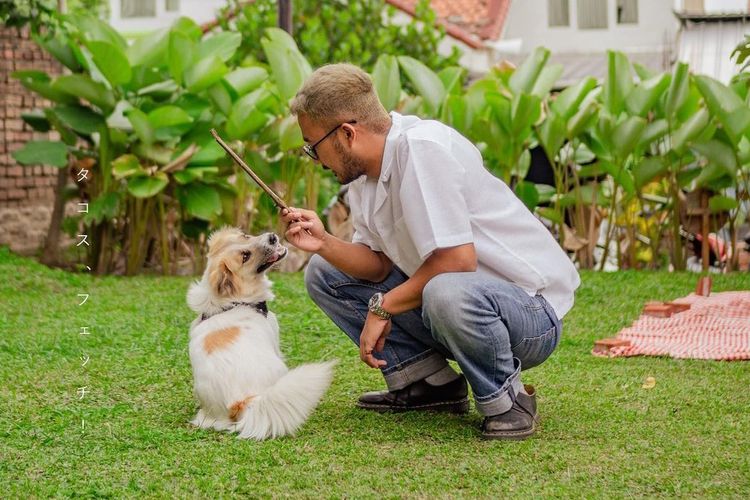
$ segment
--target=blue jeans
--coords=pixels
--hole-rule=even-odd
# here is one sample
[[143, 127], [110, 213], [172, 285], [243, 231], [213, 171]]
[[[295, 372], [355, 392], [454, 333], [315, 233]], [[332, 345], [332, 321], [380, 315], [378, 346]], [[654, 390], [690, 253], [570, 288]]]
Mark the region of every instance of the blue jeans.
[[[520, 371], [540, 364], [550, 356], [560, 341], [561, 323], [550, 305], [541, 295], [531, 296], [514, 284], [476, 272], [440, 274], [428, 282], [423, 291], [422, 307], [394, 316], [392, 320], [392, 328], [383, 352], [373, 354], [388, 363], [382, 370], [389, 391], [397, 390], [446, 368], [448, 358], [456, 361], [472, 388], [478, 411], [484, 415], [495, 415], [509, 410], [522, 386], [519, 375]], [[408, 279], [396, 266], [384, 281], [376, 283], [354, 278], [340, 271], [319, 256], [313, 255], [305, 272], [305, 284], [312, 300], [357, 344], [368, 312], [367, 302], [376, 291], [387, 292]]]

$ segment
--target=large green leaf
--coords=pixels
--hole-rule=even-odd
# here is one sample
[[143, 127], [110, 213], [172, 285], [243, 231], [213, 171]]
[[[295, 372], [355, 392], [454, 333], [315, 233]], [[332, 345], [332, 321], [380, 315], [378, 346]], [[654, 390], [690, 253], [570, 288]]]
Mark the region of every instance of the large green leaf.
[[180, 17], [172, 24], [171, 29], [174, 32], [179, 32], [185, 35], [193, 41], [199, 41], [203, 34], [203, 33], [200, 27], [195, 21], [188, 17]]
[[261, 41], [262, 47], [271, 67], [273, 77], [277, 85], [280, 95], [285, 102], [289, 100], [294, 96], [308, 76], [313, 72], [309, 63], [300, 52], [296, 44], [289, 34], [279, 28], [266, 28], [265, 36]]
[[45, 40], [40, 35], [32, 34], [34, 40], [57, 60], [73, 72], [79, 72], [82, 68], [75, 54], [70, 45], [68, 38], [61, 34], [57, 34], [53, 37]]
[[220, 197], [217, 191], [211, 187], [201, 183], [194, 182], [180, 187], [178, 193], [178, 197], [182, 205], [190, 215], [208, 221], [221, 214], [222, 210]]
[[586, 105], [582, 106], [567, 122], [567, 133], [569, 138], [577, 137], [589, 126], [596, 117], [598, 108], [596, 102], [591, 101]]
[[696, 85], [703, 96], [709, 109], [713, 115], [717, 116], [719, 120], [736, 145], [739, 141], [741, 136], [744, 135], [750, 126], [750, 110], [742, 100], [731, 88], [712, 78], [707, 76], [700, 75], [694, 77]]
[[527, 181], [520, 181], [515, 185], [514, 191], [516, 195], [526, 206], [528, 209], [533, 211], [539, 202], [539, 193], [535, 184]]
[[280, 124], [280, 146], [281, 151], [286, 151], [299, 148], [304, 144], [302, 133], [296, 118], [293, 116], [288, 116], [283, 119]]
[[446, 95], [446, 90], [438, 75], [425, 65], [419, 61], [408, 56], [399, 56], [398, 61], [401, 67], [420, 96], [422, 97], [430, 115], [436, 114]]
[[672, 133], [672, 149], [678, 152], [682, 152], [687, 144], [700, 134], [709, 122], [709, 114], [707, 108], [702, 108]]
[[563, 66], [559, 64], [554, 64], [556, 65], [545, 66], [539, 74], [531, 92], [531, 94], [543, 99], [546, 98], [563, 72]]
[[178, 184], [185, 185], [199, 179], [203, 179], [205, 174], [217, 174], [219, 171], [218, 167], [212, 166], [196, 166], [192, 167], [188, 167], [182, 170], [174, 172], [173, 177]]
[[231, 139], [244, 139], [247, 135], [258, 131], [268, 122], [269, 117], [265, 110], [265, 103], [271, 97], [267, 90], [260, 88], [248, 94], [236, 102], [232, 108], [226, 127], [227, 132]]
[[608, 70], [606, 79], [603, 86], [603, 102], [606, 108], [614, 115], [618, 115], [623, 109], [626, 96], [631, 92], [633, 85], [631, 66], [629, 61], [623, 53], [611, 50], [607, 52], [608, 56]]
[[511, 113], [511, 132], [514, 136], [518, 136], [526, 129], [530, 128], [537, 122], [541, 115], [541, 99], [537, 96], [525, 93], [515, 94], [512, 104]]
[[629, 112], [635, 115], [645, 117], [650, 112], [661, 97], [669, 84], [670, 75], [665, 73], [644, 81], [642, 81], [632, 89], [626, 99], [626, 106]]
[[188, 90], [195, 93], [206, 89], [219, 82], [228, 71], [227, 67], [221, 59], [217, 56], [209, 56], [188, 67], [184, 75], [184, 80]]
[[134, 43], [127, 48], [127, 57], [133, 67], [138, 66], [143, 66], [148, 67], [165, 65], [167, 59], [170, 34], [170, 30], [166, 28], [157, 30], [137, 39]]
[[683, 105], [689, 94], [689, 85], [690, 81], [688, 64], [683, 62], [677, 62], [673, 71], [668, 92], [666, 97], [665, 110], [668, 119], [671, 119]]
[[636, 116], [632, 116], [627, 118], [617, 125], [613, 132], [611, 139], [618, 157], [623, 160], [634, 150], [647, 124], [645, 119]]
[[119, 214], [120, 195], [115, 192], [110, 192], [108, 193], [102, 194], [91, 201], [88, 206], [88, 211], [84, 216], [83, 220], [85, 224], [99, 223], [103, 220], [112, 220]]
[[466, 71], [464, 68], [457, 66], [451, 66], [443, 69], [438, 72], [438, 76], [442, 82], [448, 94], [453, 94], [460, 95], [462, 92], [462, 85]]
[[158, 140], [165, 140], [180, 136], [189, 130], [192, 126], [193, 121], [192, 117], [179, 107], [172, 105], [167, 105], [152, 110], [148, 115], [148, 121], [154, 130], [154, 137]]
[[635, 165], [633, 169], [633, 175], [636, 188], [640, 190], [644, 186], [653, 180], [667, 172], [668, 166], [666, 162], [660, 157], [649, 157]]
[[136, 135], [144, 144], [148, 145], [152, 144], [155, 139], [155, 134], [147, 115], [141, 110], [136, 108], [132, 108], [124, 113], [127, 118], [130, 122]]
[[263, 67], [253, 67], [239, 68], [224, 76], [225, 81], [234, 91], [238, 97], [246, 95], [247, 93], [256, 89], [269, 78], [268, 72]]
[[709, 207], [710, 211], [714, 213], [723, 212], [727, 212], [735, 209], [738, 207], [738, 203], [736, 199], [729, 197], [721, 195], [713, 195], [709, 200]]
[[76, 97], [56, 89], [52, 87], [50, 78], [45, 72], [36, 70], [12, 71], [11, 76], [18, 79], [25, 88], [37, 93], [43, 97], [57, 103], [66, 104], [75, 104], [78, 100]]
[[579, 111], [584, 98], [596, 87], [596, 79], [592, 77], [588, 77], [575, 85], [568, 87], [559, 94], [551, 104], [551, 108], [564, 119], [568, 120]]
[[154, 176], [137, 175], [129, 178], [127, 182], [127, 186], [128, 192], [137, 198], [146, 198], [154, 196], [163, 190], [168, 185], [169, 181], [167, 175], [162, 172], [156, 172]]
[[43, 132], [47, 132], [51, 129], [51, 125], [49, 121], [42, 110], [36, 109], [29, 112], [25, 112], [21, 113], [21, 117], [25, 123], [32, 127], [33, 131]]
[[132, 71], [129, 62], [122, 49], [112, 43], [99, 41], [93, 41], [86, 44], [92, 55], [94, 63], [109, 82], [114, 86], [128, 83], [132, 77]]
[[44, 165], [53, 166], [61, 168], [68, 166], [68, 160], [67, 156], [68, 150], [67, 146], [63, 142], [42, 140], [40, 141], [29, 141], [21, 148], [12, 153], [13, 158], [22, 165]]
[[383, 54], [377, 60], [372, 73], [373, 84], [381, 102], [386, 110], [390, 111], [396, 108], [400, 100], [401, 90], [401, 85], [400, 76], [397, 59], [393, 55]]
[[54, 112], [64, 124], [73, 130], [81, 134], [90, 135], [99, 131], [102, 126], [106, 123], [102, 115], [85, 106], [58, 106], [54, 108]]
[[556, 161], [558, 153], [566, 138], [566, 130], [565, 121], [556, 112], [551, 112], [547, 117], [539, 128], [539, 139], [545, 151], [550, 162]]
[[224, 62], [229, 61], [241, 44], [242, 37], [241, 33], [221, 32], [217, 34], [203, 39], [198, 47], [198, 59], [203, 59], [212, 56], [217, 56]]
[[182, 83], [184, 72], [193, 64], [196, 47], [195, 42], [188, 37], [188, 35], [178, 31], [172, 31], [169, 36], [168, 49], [168, 65], [171, 77], [178, 83]]
[[630, 195], [634, 195], [636, 191], [635, 188], [635, 180], [633, 174], [626, 168], [622, 165], [616, 165], [606, 161], [600, 161], [599, 163], [603, 171], [604, 171], [611, 175], [616, 184], [621, 186], [626, 193]]
[[542, 71], [549, 57], [550, 53], [548, 49], [541, 47], [537, 47], [521, 64], [512, 74], [509, 81], [509, 87], [515, 93], [524, 93], [531, 94]]
[[64, 92], [70, 95], [82, 98], [96, 106], [106, 114], [108, 114], [113, 110], [116, 103], [113, 93], [102, 84], [94, 81], [88, 75], [78, 74], [72, 75], [64, 75], [57, 78], [52, 85], [53, 89]]
[[717, 139], [713, 139], [706, 142], [696, 142], [691, 145], [693, 149], [705, 157], [711, 162], [718, 166], [723, 168], [729, 175], [734, 176], [738, 168], [733, 148], [724, 142]]
[[229, 115], [232, 111], [233, 103], [232, 95], [228, 89], [228, 85], [224, 81], [220, 81], [209, 88], [206, 92], [214, 106], [225, 115]]
[[102, 41], [111, 43], [123, 50], [127, 48], [127, 42], [114, 28], [104, 21], [91, 14], [80, 14], [76, 13], [67, 16], [70, 21], [81, 31], [87, 41]]
[[463, 134], [468, 135], [471, 123], [473, 118], [471, 112], [466, 103], [465, 97], [461, 95], [457, 95], [449, 94], [446, 99], [441, 110], [440, 120], [449, 125]]
[[118, 179], [130, 177], [134, 175], [146, 176], [146, 172], [142, 167], [137, 157], [131, 154], [127, 154], [119, 157], [111, 162], [113, 176]]
[[652, 143], [664, 137], [669, 131], [667, 119], [657, 119], [646, 126], [639, 140], [638, 148], [642, 150], [648, 150]]

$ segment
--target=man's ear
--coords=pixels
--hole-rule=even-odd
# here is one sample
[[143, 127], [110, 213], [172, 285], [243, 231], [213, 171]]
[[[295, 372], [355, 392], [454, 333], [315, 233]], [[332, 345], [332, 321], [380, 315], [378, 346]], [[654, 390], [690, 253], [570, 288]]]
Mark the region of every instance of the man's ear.
[[236, 294], [238, 290], [238, 284], [236, 276], [227, 265], [225, 261], [222, 260], [210, 275], [210, 282], [212, 287], [219, 296], [231, 296]]
[[341, 126], [341, 127], [345, 134], [346, 139], [349, 143], [350, 148], [351, 146], [351, 142], [355, 138], [356, 134], [356, 130], [355, 129], [351, 124], [346, 123]]

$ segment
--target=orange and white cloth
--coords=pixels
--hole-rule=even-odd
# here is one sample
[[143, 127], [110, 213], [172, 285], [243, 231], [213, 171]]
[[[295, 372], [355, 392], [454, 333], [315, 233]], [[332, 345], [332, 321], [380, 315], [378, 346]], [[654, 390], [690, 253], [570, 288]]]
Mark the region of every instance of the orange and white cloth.
[[707, 297], [692, 294], [671, 302], [690, 304], [690, 309], [665, 318], [642, 315], [631, 326], [620, 331], [616, 339], [629, 341], [630, 345], [611, 347], [608, 353], [591, 352], [596, 356], [609, 357], [623, 357], [644, 355], [651, 356], [666, 356], [685, 359], [738, 360], [750, 360], [750, 291], [714, 293]]

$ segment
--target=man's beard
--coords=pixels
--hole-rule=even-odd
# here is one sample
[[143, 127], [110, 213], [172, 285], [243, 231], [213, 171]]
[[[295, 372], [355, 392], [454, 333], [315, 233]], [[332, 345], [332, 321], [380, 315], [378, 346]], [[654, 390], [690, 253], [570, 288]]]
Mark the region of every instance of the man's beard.
[[341, 185], [346, 185], [366, 174], [365, 162], [344, 149], [337, 137], [334, 137], [333, 145], [336, 152], [338, 153], [342, 163], [342, 172], [337, 177]]

